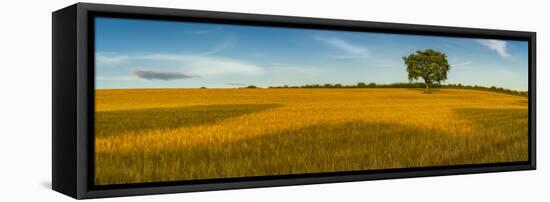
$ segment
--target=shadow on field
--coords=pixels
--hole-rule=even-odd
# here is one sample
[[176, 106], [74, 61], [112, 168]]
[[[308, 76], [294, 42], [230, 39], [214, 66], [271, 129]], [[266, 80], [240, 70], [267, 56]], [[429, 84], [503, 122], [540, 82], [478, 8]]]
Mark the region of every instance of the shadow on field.
[[[449, 131], [422, 127], [407, 126], [394, 122], [375, 122], [353, 121], [349, 122], [320, 124], [273, 133], [262, 134], [257, 137], [235, 142], [182, 148], [175, 150], [165, 150], [132, 154], [105, 154], [96, 156], [99, 167], [95, 182], [99, 184], [112, 183], [127, 183], [149, 181], [183, 180], [217, 178], [329, 172], [430, 166], [520, 161], [527, 158], [526, 142], [527, 142], [526, 110], [516, 109], [461, 109], [456, 112], [457, 116], [472, 121], [473, 133], [455, 134]], [[143, 165], [147, 165], [147, 171], [143, 171]]]
[[[469, 164], [518, 160], [515, 154], [524, 152], [528, 150], [515, 151], [510, 147], [517, 143], [527, 143], [526, 127], [526, 110], [516, 109], [462, 109], [457, 111], [457, 115], [476, 123], [472, 125], [474, 133], [468, 134], [451, 134], [447, 131], [430, 128], [406, 126], [395, 122], [371, 122], [355, 121], [336, 124], [320, 124], [297, 129], [262, 135], [256, 138], [226, 144], [221, 147], [203, 148], [195, 151], [199, 159], [195, 159], [198, 164], [204, 163], [205, 169], [212, 165], [212, 175], [224, 169], [234, 168], [256, 174], [263, 172], [270, 174], [337, 171], [407, 167], [416, 167], [440, 165]], [[510, 152], [508, 156], [499, 156], [498, 152]]]
[[100, 112], [95, 113], [95, 134], [99, 136], [108, 136], [123, 132], [130, 132], [155, 129], [169, 129], [215, 123], [226, 119], [283, 106], [279, 104], [229, 104], [227, 105], [205, 105], [188, 107], [172, 108], [159, 108], [147, 109], [127, 110]]
[[[261, 135], [260, 137], [224, 146], [223, 157], [229, 158], [235, 153], [245, 153], [260, 161], [252, 164], [254, 169], [271, 170], [278, 167], [283, 170], [289, 169], [294, 173], [301, 170], [314, 171], [322, 171], [354, 169], [369, 169], [401, 167], [443, 165], [448, 164], [466, 164], [516, 160], [520, 155], [528, 153], [526, 149], [515, 151], [513, 145], [527, 143], [527, 110], [521, 109], [460, 109], [455, 113], [462, 118], [472, 121], [473, 133], [469, 134], [449, 134], [449, 132], [431, 128], [405, 126], [397, 123], [387, 122], [366, 122], [358, 121], [335, 124], [321, 124], [293, 130], [289, 130], [278, 133]], [[506, 152], [511, 155], [498, 156], [498, 152]], [[240, 162], [239, 158], [235, 158], [231, 161]], [[261, 163], [266, 160], [271, 163]], [[241, 156], [247, 160], [249, 157]], [[212, 159], [214, 163], [217, 157]]]

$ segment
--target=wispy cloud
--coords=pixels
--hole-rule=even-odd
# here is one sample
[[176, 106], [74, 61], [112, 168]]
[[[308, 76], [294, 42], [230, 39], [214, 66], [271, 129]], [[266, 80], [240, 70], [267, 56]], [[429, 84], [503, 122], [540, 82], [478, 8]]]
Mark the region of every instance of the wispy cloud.
[[356, 45], [349, 42], [340, 38], [334, 37], [326, 37], [314, 36], [313, 38], [316, 40], [320, 41], [330, 46], [338, 49], [344, 52], [346, 54], [335, 56], [334, 57], [334, 58], [345, 59], [360, 59], [364, 58], [368, 56], [368, 49], [365, 47]]
[[137, 70], [133, 72], [134, 75], [140, 78], [148, 80], [169, 80], [184, 79], [193, 78], [193, 76], [187, 75], [182, 73], [174, 72], [164, 72], [145, 70]]
[[110, 65], [115, 64], [119, 64], [129, 59], [127, 55], [117, 55], [105, 53], [96, 53], [95, 57], [95, 61], [97, 64]]
[[152, 55], [146, 55], [138, 57], [139, 58], [157, 60], [173, 60], [179, 62], [181, 67], [185, 72], [186, 74], [196, 76], [208, 76], [229, 75], [233, 74], [238, 75], [257, 75], [263, 73], [263, 68], [259, 66], [240, 60], [220, 57], [204, 56], [191, 55], [163, 54], [156, 54]]
[[204, 34], [208, 34], [216, 32], [222, 29], [222, 27], [218, 26], [215, 27], [207, 29], [199, 30], [188, 31], [187, 33], [200, 35]]
[[[156, 58], [151, 58], [146, 55], [138, 56], [134, 56], [117, 54], [112, 52], [102, 53], [104, 52], [98, 52], [95, 56], [95, 60], [96, 64], [105, 65], [119, 65], [128, 61], [136, 59], [154, 59]], [[228, 48], [229, 47], [233, 44], [231, 40], [227, 39], [222, 42], [216, 45], [211, 49], [201, 53], [195, 54], [193, 55], [201, 56], [205, 56], [214, 55]]]
[[509, 55], [507, 48], [507, 44], [506, 41], [490, 39], [477, 39], [476, 42], [490, 49], [491, 50], [496, 51], [500, 56], [505, 57], [510, 57], [510, 53]]
[[233, 74], [240, 75], [257, 75], [262, 74], [263, 68], [243, 61], [232, 59], [223, 58], [201, 57], [187, 57], [185, 58], [187, 65], [189, 74], [203, 76], [212, 76]]
[[134, 75], [143, 78], [159, 79], [163, 80], [187, 78], [184, 76], [197, 77], [229, 75], [258, 75], [263, 73], [263, 68], [250, 62], [236, 59], [206, 55], [173, 54], [155, 54], [133, 55], [117, 55], [113, 54], [108, 57], [118, 58], [120, 64], [124, 63], [125, 68], [126, 67], [139, 64], [144, 61], [149, 61], [160, 66], [165, 62], [179, 66], [179, 70], [174, 72], [182, 74], [174, 77], [161, 74], [154, 74], [160, 72], [134, 72]]
[[471, 65], [473, 63], [470, 61], [465, 61], [467, 62], [463, 62], [452, 64], [450, 65], [453, 67], [458, 67]]
[[226, 49], [232, 45], [232, 42], [229, 40], [225, 40], [225, 41], [217, 45], [210, 50], [200, 54], [198, 55], [212, 55], [220, 52]]

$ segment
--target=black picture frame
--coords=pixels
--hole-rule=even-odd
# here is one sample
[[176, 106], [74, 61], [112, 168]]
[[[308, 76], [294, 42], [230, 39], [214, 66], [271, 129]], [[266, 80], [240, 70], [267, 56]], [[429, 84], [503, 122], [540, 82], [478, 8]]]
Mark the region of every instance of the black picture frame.
[[[528, 170], [536, 170], [536, 32], [528, 32], [436, 26], [390, 23], [298, 17], [220, 12], [162, 8], [126, 6], [100, 4], [78, 3], [52, 13], [52, 71], [53, 76], [52, 85], [53, 90], [52, 101], [53, 116], [52, 127], [52, 189], [77, 199], [154, 194], [249, 188], [324, 183], [434, 176]], [[442, 36], [450, 36], [515, 40], [527, 40], [529, 47], [528, 60], [529, 68], [528, 72], [529, 128], [529, 160], [525, 162], [497, 163], [470, 165], [461, 165], [415, 168], [359, 171], [262, 177], [251, 177], [228, 179], [201, 180], [118, 185], [93, 185], [94, 123], [94, 32], [93, 19], [96, 16], [100, 16], [178, 21], [209, 22], [233, 24], [357, 31]]]

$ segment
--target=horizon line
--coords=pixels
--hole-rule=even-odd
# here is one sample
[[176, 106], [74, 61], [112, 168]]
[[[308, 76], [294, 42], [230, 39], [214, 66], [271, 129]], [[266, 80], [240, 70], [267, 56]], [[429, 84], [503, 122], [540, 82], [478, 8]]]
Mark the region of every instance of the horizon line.
[[[256, 85], [244, 85], [240, 87], [208, 87], [204, 86], [198, 87], [141, 87], [119, 88], [99, 88], [95, 87], [94, 90], [137, 90], [144, 89], [142, 90], [153, 89], [255, 89], [253, 88], [248, 88], [249, 86], [253, 86], [256, 88], [264, 89], [299, 88], [309, 89], [314, 88], [324, 89], [325, 88], [331, 88], [329, 87], [322, 87], [326, 84], [336, 85], [340, 83], [326, 83], [324, 84], [316, 84], [294, 85], [286, 85], [287, 87], [283, 87], [285, 85], [273, 86], [269, 86], [265, 87]], [[343, 83], [341, 87], [332, 87], [332, 89], [339, 88], [343, 89], [370, 88], [420, 88], [418, 87], [399, 87], [395, 86], [391, 87], [382, 87], [385, 86], [389, 86], [393, 84], [416, 84], [414, 83], [399, 83], [379, 84], [375, 84], [378, 86], [372, 87], [356, 87], [357, 83], [354, 85], [343, 85]], [[516, 90], [502, 87], [494, 86], [488, 86], [490, 87], [479, 85], [466, 85], [462, 84], [463, 88], [458, 89], [467, 89], [466, 86], [473, 87], [478, 87], [490, 89], [493, 87], [500, 89], [513, 91], [520, 92], [529, 92], [529, 89], [525, 90]], [[309, 85], [317, 85], [322, 86], [320, 87], [314, 87], [308, 88], [303, 86], [307, 86]], [[441, 84], [444, 85], [459, 85], [457, 84]], [[360, 83], [364, 83], [368, 85], [369, 83], [365, 82], [357, 82]], [[424, 84], [423, 82], [419, 84]], [[438, 87], [434, 87], [437, 89]], [[375, 82], [370, 82], [371, 83]]]

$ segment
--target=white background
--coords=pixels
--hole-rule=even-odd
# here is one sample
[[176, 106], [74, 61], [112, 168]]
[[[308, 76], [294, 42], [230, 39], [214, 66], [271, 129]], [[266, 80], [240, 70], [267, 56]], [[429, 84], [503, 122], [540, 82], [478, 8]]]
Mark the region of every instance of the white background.
[[[549, 6], [542, 0], [500, 1], [459, 0], [453, 1], [429, 0], [400, 1], [390, 0], [376, 1], [356, 0], [308, 1], [288, 0], [237, 0], [225, 1], [203, 0], [168, 1], [93, 1], [89, 2], [225, 11], [361, 20], [469, 27], [533, 31], [537, 31], [538, 59], [537, 63], [538, 93], [537, 105], [538, 132], [537, 136], [538, 167], [536, 171], [530, 171], [405, 179], [254, 189], [117, 198], [100, 200], [117, 201], [269, 201], [382, 201], [521, 201], [532, 199], [542, 201], [550, 199], [548, 192], [550, 185], [550, 169], [548, 140], [550, 108], [544, 103], [550, 103], [548, 71], [550, 48]], [[11, 1], [3, 0], [0, 4], [0, 163], [0, 201], [68, 201], [70, 198], [50, 190], [51, 182], [51, 12], [74, 3], [67, 0], [43, 1]]]

